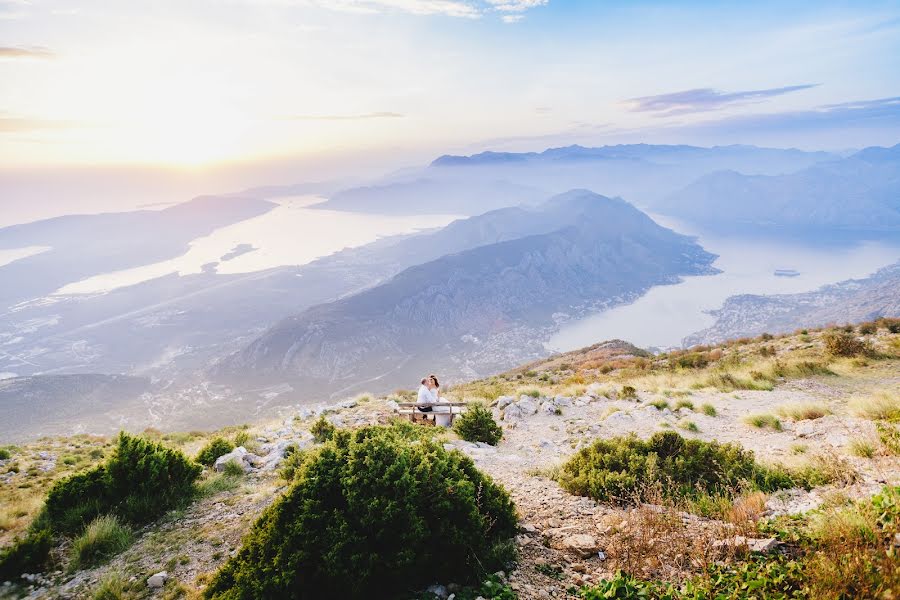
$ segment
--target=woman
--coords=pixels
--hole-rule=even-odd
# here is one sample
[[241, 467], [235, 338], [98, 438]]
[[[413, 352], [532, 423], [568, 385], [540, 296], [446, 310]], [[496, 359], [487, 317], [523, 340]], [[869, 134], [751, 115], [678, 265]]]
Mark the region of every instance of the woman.
[[[434, 414], [435, 425], [446, 427], [450, 427], [452, 420], [452, 414], [451, 416], [452, 407], [448, 406], [446, 407], [434, 407]], [[431, 389], [434, 398], [434, 402], [441, 404], [449, 404], [449, 402], [441, 396], [440, 389], [440, 385], [435, 374], [429, 375]]]

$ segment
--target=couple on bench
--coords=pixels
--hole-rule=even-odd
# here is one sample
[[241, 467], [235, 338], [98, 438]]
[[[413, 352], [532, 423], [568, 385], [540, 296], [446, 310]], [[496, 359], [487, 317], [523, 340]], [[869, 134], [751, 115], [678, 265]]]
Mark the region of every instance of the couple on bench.
[[[452, 408], [447, 400], [440, 395], [440, 386], [436, 375], [429, 375], [421, 380], [421, 385], [418, 391], [418, 395], [416, 403], [416, 410], [422, 413], [429, 414], [429, 417], [434, 419], [435, 425], [449, 427], [452, 421]], [[448, 406], [439, 406], [442, 404], [448, 404]]]

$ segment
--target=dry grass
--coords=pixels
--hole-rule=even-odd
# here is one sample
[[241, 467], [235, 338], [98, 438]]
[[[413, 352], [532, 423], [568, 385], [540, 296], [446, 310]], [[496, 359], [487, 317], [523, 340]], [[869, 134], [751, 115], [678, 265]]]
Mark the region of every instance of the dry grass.
[[782, 405], [777, 408], [776, 412], [779, 416], [790, 419], [794, 421], [818, 419], [832, 413], [830, 409], [822, 403], [810, 402], [795, 403]]
[[848, 405], [851, 412], [856, 416], [873, 420], [896, 420], [900, 419], [900, 395], [896, 392], [884, 391], [880, 391], [865, 397], [858, 397], [851, 400]]
[[863, 458], [873, 458], [876, 452], [876, 446], [870, 440], [864, 439], [855, 439], [850, 442], [848, 449], [852, 455]]
[[779, 419], [773, 415], [769, 414], [751, 414], [744, 418], [743, 421], [750, 426], [761, 429], [770, 429], [774, 431], [782, 431], [782, 425]]

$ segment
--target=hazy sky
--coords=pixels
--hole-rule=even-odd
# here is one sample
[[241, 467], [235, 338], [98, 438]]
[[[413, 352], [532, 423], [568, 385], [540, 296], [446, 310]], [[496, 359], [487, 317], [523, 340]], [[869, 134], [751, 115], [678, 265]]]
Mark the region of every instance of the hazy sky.
[[0, 0], [0, 162], [4, 167], [133, 164], [187, 166], [352, 153], [408, 156], [493, 148], [539, 149], [560, 144], [629, 142], [750, 143], [784, 146], [839, 148], [900, 142], [900, 2], [708, 2], [563, 0]]

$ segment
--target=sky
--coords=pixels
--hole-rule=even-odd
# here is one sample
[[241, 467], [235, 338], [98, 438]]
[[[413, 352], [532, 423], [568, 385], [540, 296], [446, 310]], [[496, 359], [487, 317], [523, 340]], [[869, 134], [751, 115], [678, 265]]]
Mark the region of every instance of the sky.
[[153, 0], [0, 0], [0, 164], [5, 173], [50, 168], [146, 167], [180, 169], [224, 169], [234, 165], [345, 160], [355, 164], [401, 165], [449, 152], [472, 152], [488, 149], [535, 150], [573, 143], [592, 145], [626, 142], [716, 144], [742, 143], [786, 147], [839, 149], [900, 143], [900, 2], [844, 2], [812, 1], [706, 2], [574, 0]]

